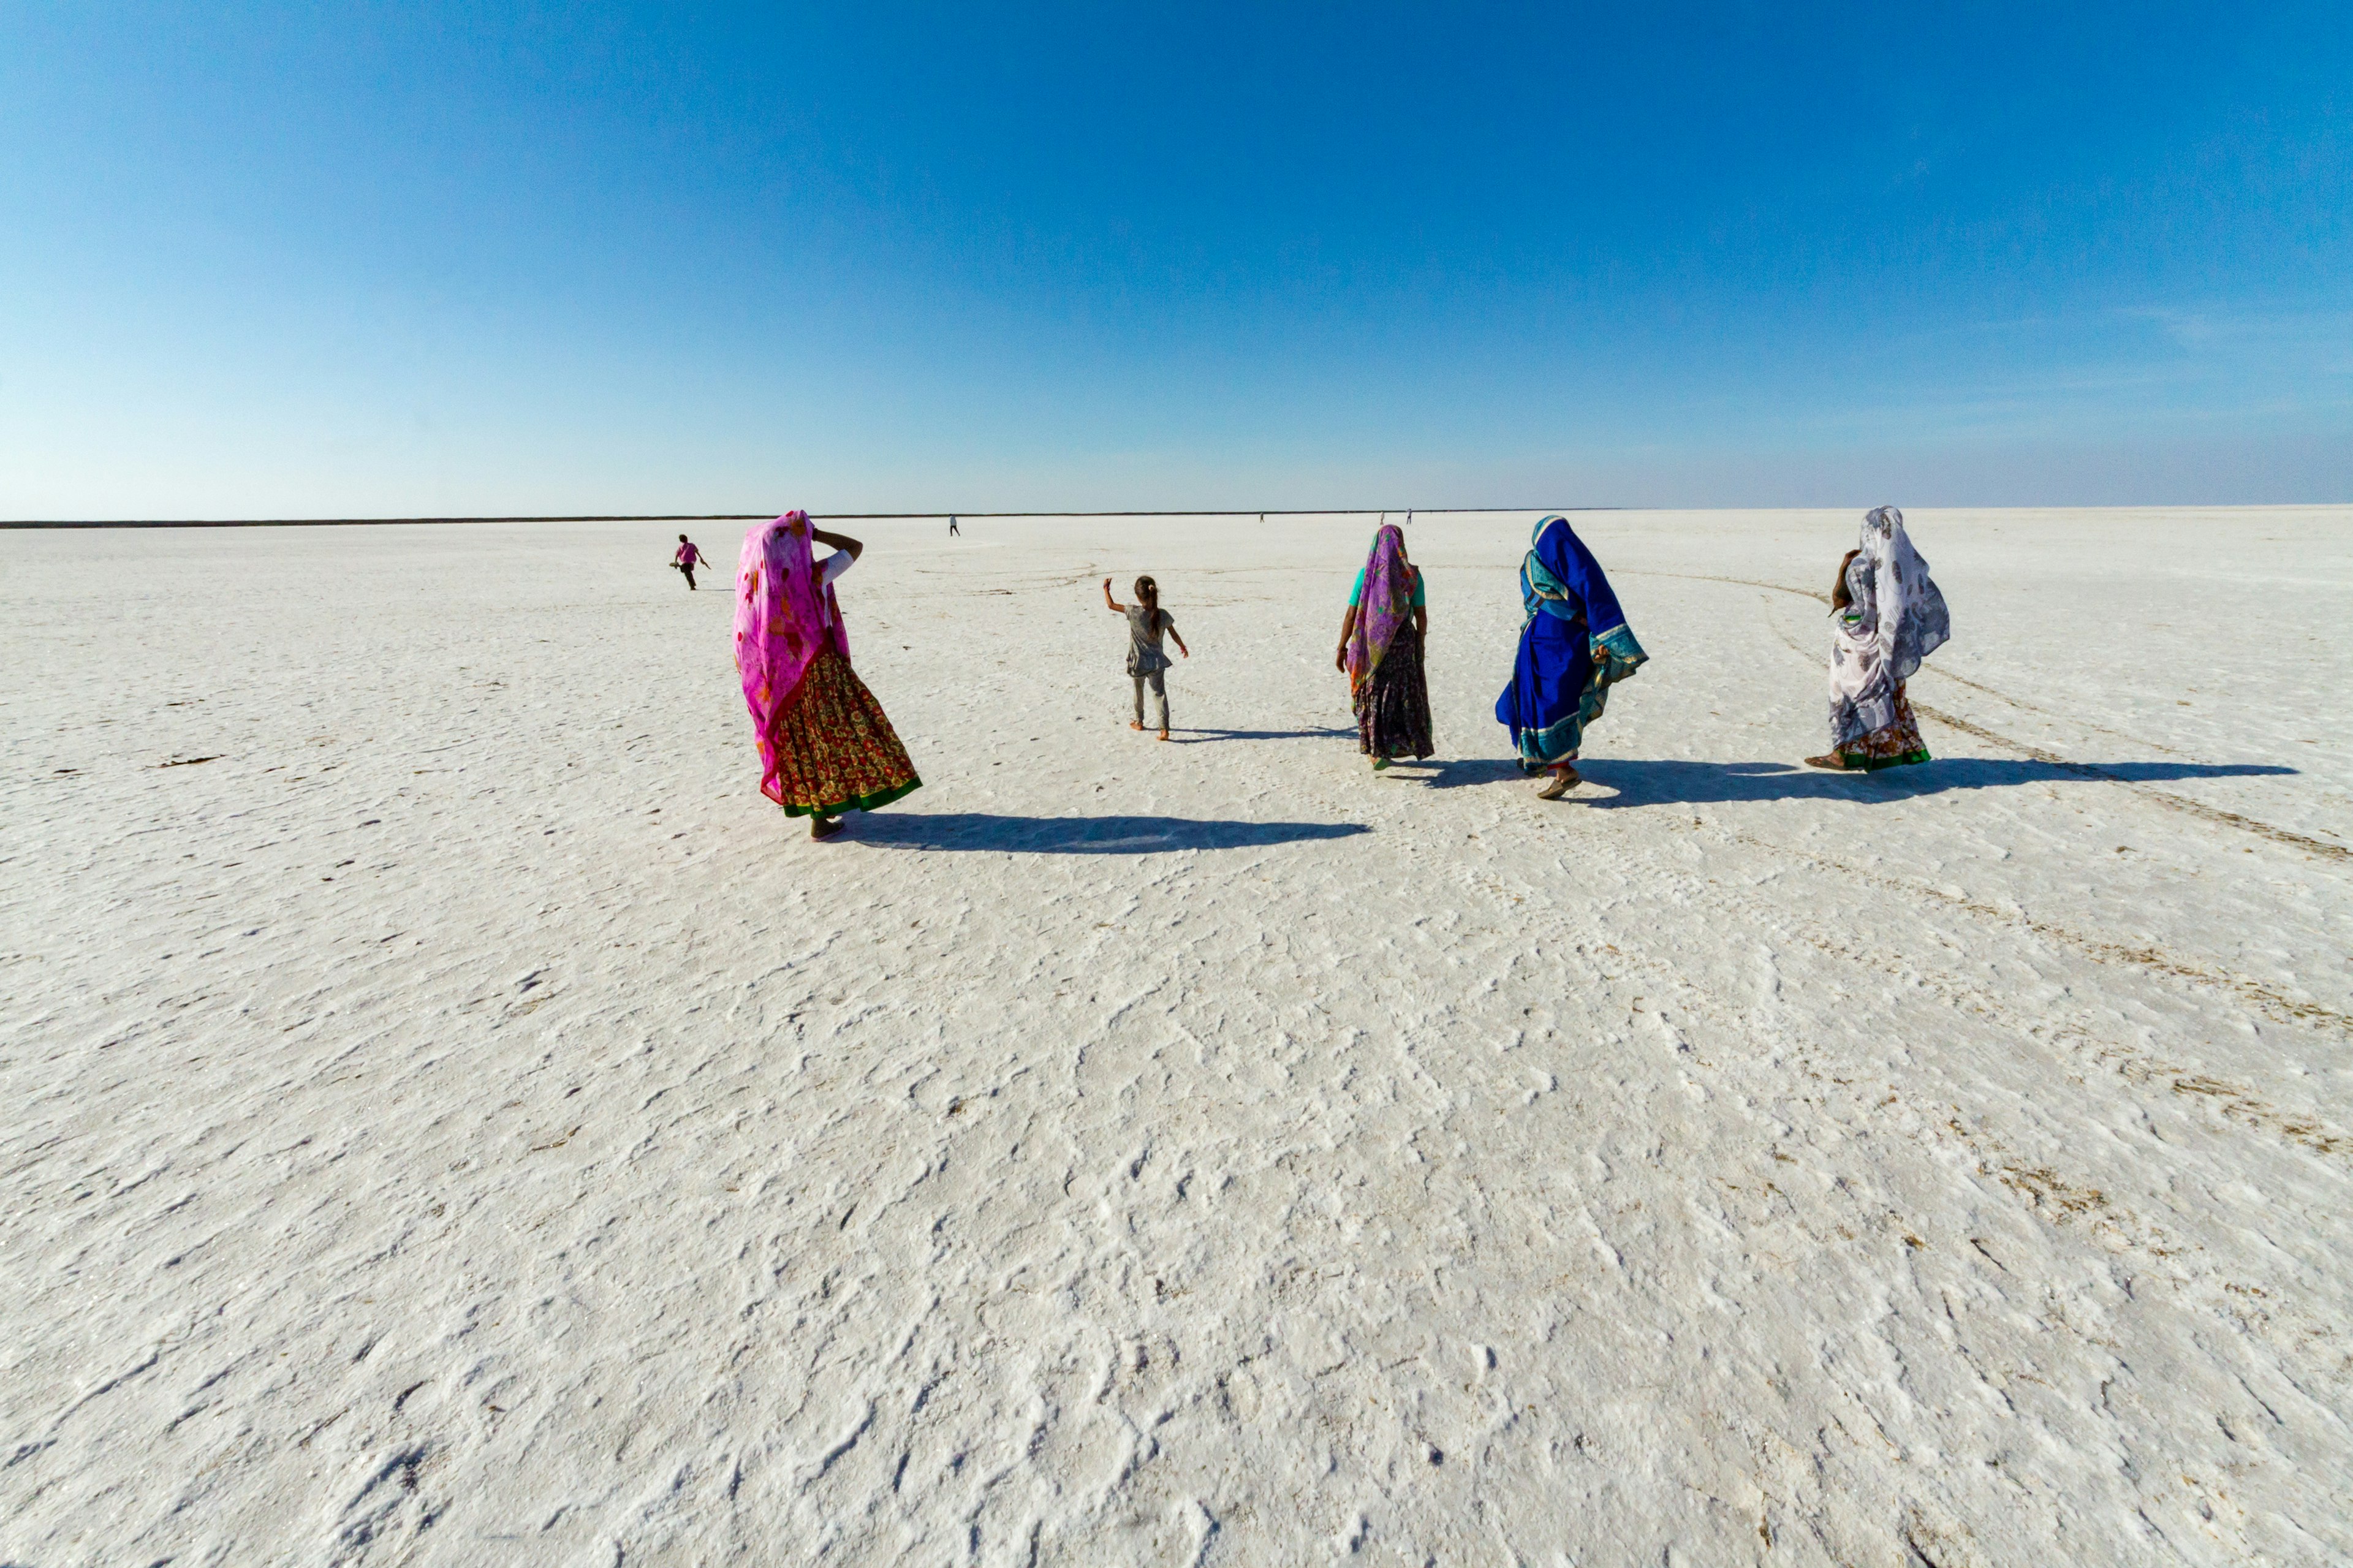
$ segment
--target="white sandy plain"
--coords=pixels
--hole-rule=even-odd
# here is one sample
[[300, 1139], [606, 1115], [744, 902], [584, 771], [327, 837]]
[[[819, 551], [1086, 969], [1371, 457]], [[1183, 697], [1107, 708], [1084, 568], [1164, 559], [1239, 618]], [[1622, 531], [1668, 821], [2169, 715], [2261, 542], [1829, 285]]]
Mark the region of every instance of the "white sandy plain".
[[[1527, 515], [1422, 518], [1440, 762], [1374, 778], [1356, 752], [1331, 651], [1365, 520], [1001, 521], [878, 523], [842, 593], [856, 656], [928, 784], [822, 846], [762, 800], [728, 652], [734, 525], [701, 528], [722, 588], [687, 595], [663, 524], [0, 533], [6, 765], [0, 785], [0, 1561], [12, 1564], [1303, 1563], [2318, 1564], [2353, 1560], [2352, 858], [2353, 510], [1915, 513], [1957, 631], [1914, 684], [1936, 764], [1864, 779], [1790, 770], [1823, 742], [1824, 588], [1857, 513], [1593, 514], [1580, 519], [1653, 658], [1590, 735], [1588, 789], [1548, 807], [1511, 770], [1489, 706], [1509, 667]], [[1122, 634], [1096, 584], [1152, 570], [1194, 652], [1171, 676], [1180, 744], [1128, 731]]]

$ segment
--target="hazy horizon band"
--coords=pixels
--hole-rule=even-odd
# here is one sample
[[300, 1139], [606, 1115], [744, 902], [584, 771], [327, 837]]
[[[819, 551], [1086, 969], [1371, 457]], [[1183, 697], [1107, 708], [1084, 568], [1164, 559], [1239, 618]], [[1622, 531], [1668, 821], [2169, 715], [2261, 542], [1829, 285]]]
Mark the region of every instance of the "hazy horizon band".
[[[758, 521], [782, 515], [774, 511], [728, 514], [655, 514], [646, 513], [522, 516], [184, 520], [0, 520], [0, 529], [211, 528], [351, 526], [596, 521]], [[1560, 513], [1647, 510], [1643, 508], [1580, 506], [1489, 507], [1196, 509], [1111, 510], [941, 510], [881, 513], [808, 513], [816, 521], [905, 521], [933, 519], [1044, 518], [1356, 516], [1390, 513], [1477, 514], [1519, 511]]]

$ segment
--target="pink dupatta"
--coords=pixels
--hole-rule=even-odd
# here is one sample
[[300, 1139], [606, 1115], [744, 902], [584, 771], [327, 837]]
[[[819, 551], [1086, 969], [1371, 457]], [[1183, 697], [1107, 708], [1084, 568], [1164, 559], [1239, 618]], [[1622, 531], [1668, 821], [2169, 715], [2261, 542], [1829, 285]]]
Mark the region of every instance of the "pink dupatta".
[[792, 709], [808, 668], [828, 645], [848, 658], [846, 634], [831, 587], [818, 581], [807, 512], [796, 510], [747, 533], [739, 562], [735, 621], [735, 657], [747, 705], [754, 720], [762, 769], [762, 790], [770, 799], [783, 802], [775, 742], [777, 721]]

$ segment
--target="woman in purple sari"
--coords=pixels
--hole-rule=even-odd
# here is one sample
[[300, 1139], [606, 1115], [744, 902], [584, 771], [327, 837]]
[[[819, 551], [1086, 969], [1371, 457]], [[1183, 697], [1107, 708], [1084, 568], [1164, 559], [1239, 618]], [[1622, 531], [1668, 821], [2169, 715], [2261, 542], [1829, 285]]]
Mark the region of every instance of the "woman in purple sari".
[[1423, 658], [1428, 619], [1422, 574], [1409, 561], [1401, 529], [1388, 524], [1377, 532], [1367, 562], [1356, 580], [1341, 630], [1335, 665], [1350, 676], [1352, 705], [1357, 721], [1361, 751], [1372, 757], [1376, 772], [1402, 757], [1425, 758], [1432, 754], [1431, 724]]

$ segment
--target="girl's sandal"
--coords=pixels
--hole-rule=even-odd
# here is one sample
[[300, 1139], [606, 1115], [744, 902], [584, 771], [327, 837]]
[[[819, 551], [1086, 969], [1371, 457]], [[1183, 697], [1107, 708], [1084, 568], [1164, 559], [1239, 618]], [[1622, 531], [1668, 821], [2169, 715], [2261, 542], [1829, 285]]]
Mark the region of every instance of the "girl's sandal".
[[1391, 759], [1385, 756], [1374, 757], [1371, 764], [1373, 771], [1377, 772], [1387, 770], [1391, 764]]
[[1851, 771], [1841, 754], [1833, 752], [1804, 758], [1805, 765], [1828, 771]]
[[843, 820], [837, 817], [818, 816], [812, 818], [810, 835], [813, 840], [821, 840], [839, 833], [844, 826]]

